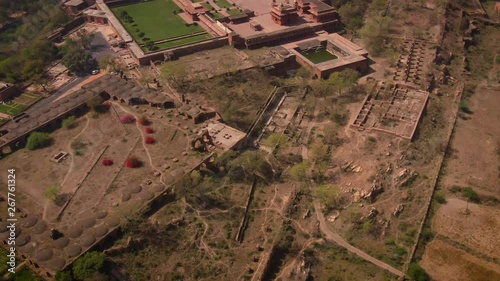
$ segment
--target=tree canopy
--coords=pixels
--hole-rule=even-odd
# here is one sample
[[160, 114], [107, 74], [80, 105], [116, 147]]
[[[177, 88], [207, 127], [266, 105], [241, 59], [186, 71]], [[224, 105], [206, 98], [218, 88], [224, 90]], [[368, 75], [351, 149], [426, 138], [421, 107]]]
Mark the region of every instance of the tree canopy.
[[78, 280], [84, 280], [92, 277], [98, 273], [102, 268], [106, 259], [106, 257], [104, 253], [92, 251], [87, 253], [83, 256], [76, 260], [73, 265], [73, 276]]
[[89, 73], [93, 70], [97, 68], [98, 64], [96, 60], [92, 56], [90, 52], [83, 47], [82, 43], [80, 43], [71, 39], [67, 39], [64, 45], [61, 50], [63, 54], [62, 63], [67, 67], [69, 71], [82, 76]]
[[228, 164], [229, 168], [228, 173], [231, 179], [235, 181], [248, 180], [246, 181], [253, 180], [254, 176], [255, 176], [265, 181], [269, 181], [273, 176], [273, 170], [269, 162], [257, 151], [247, 150], [230, 162]]
[[33, 150], [45, 147], [49, 145], [50, 145], [52, 139], [48, 133], [38, 132], [32, 132], [28, 138], [26, 146], [29, 150]]

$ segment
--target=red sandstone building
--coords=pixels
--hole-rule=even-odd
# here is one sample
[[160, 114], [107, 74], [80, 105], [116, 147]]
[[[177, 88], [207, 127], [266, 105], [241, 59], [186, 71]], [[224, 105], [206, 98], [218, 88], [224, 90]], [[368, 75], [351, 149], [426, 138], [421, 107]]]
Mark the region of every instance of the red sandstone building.
[[325, 3], [320, 0], [297, 0], [295, 3], [296, 9], [302, 14], [310, 14], [311, 19], [315, 22], [325, 22], [334, 20], [338, 19], [338, 15], [336, 11], [329, 5]]
[[274, 22], [280, 25], [288, 25], [292, 23], [297, 20], [298, 16], [297, 12], [295, 8], [295, 7], [281, 3], [278, 5], [273, 5], [271, 12], [271, 16]]

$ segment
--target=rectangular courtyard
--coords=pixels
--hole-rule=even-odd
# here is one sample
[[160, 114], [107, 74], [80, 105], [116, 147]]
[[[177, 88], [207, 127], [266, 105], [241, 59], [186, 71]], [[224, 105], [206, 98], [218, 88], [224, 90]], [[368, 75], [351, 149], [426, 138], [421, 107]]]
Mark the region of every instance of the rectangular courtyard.
[[[189, 24], [177, 14], [183, 11], [171, 0], [152, 0], [145, 2], [137, 3], [114, 7], [110, 7], [112, 11], [136, 42], [145, 50], [144, 44], [149, 41], [154, 42], [159, 49], [170, 48], [185, 44], [197, 42], [212, 37], [200, 26], [195, 23]], [[177, 39], [174, 38], [181, 37]]]

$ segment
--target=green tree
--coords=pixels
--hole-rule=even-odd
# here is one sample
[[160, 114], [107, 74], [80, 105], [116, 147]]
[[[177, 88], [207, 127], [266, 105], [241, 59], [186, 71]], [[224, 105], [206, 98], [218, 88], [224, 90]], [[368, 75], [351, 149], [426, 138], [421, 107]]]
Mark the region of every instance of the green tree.
[[77, 34], [79, 43], [85, 50], [89, 50], [91, 48], [91, 44], [95, 36], [95, 33], [91, 33], [86, 30], [87, 29], [82, 28], [77, 31]]
[[60, 185], [51, 185], [44, 190], [43, 194], [45, 198], [51, 200], [52, 202], [56, 202], [58, 199], [60, 195], [61, 187]]
[[66, 129], [70, 129], [74, 128], [76, 124], [75, 123], [76, 117], [74, 116], [70, 116], [62, 121], [62, 127]]
[[106, 257], [104, 253], [92, 251], [87, 253], [83, 256], [78, 259], [74, 262], [72, 270], [73, 272], [73, 276], [78, 280], [85, 280], [92, 277], [101, 270], [104, 264]]
[[272, 133], [272, 134], [268, 136], [264, 142], [266, 146], [267, 146], [271, 148], [277, 147], [276, 146], [281, 148], [285, 146], [287, 146], [286, 145], [288, 141], [288, 137], [282, 134], [278, 133]]
[[103, 69], [107, 69], [109, 67], [114, 71], [116, 71], [120, 69], [120, 65], [116, 58], [110, 55], [104, 55], [99, 61], [99, 68]]
[[92, 56], [90, 52], [86, 50], [73, 40], [67, 40], [65, 44], [69, 44], [62, 48], [63, 57], [62, 60], [63, 64], [68, 68], [68, 70], [79, 75], [84, 75], [89, 73], [93, 70], [97, 68], [97, 62]]
[[45, 147], [51, 144], [52, 139], [48, 133], [38, 132], [32, 132], [28, 138], [26, 146], [29, 150], [34, 150]]
[[329, 153], [329, 147], [321, 142], [322, 141], [317, 140], [312, 144], [310, 148], [311, 155], [312, 160], [317, 163], [318, 162], [328, 161], [330, 156]]
[[429, 281], [430, 279], [429, 275], [427, 273], [419, 264], [415, 263], [411, 263], [408, 270], [408, 274], [412, 281]]
[[363, 15], [364, 11], [359, 8], [361, 7], [351, 4], [353, 3], [349, 2], [343, 5], [342, 5], [338, 11], [341, 17], [342, 22], [345, 24], [347, 29], [352, 32], [355, 32], [361, 28], [363, 24]]
[[360, 76], [360, 73], [352, 69], [348, 68], [340, 72], [336, 72], [332, 73], [328, 79], [328, 84], [330, 85], [341, 95], [346, 92], [348, 92], [356, 85], [358, 80]]
[[256, 151], [247, 150], [230, 162], [228, 164], [229, 168], [228, 173], [231, 179], [236, 181], [247, 180], [253, 180], [254, 176], [256, 176], [265, 181], [269, 181], [273, 176], [273, 170], [271, 166], [262, 155], [262, 154]]
[[368, 20], [360, 31], [361, 36], [364, 40], [369, 51], [374, 55], [379, 55], [384, 52], [385, 46], [385, 39], [389, 33], [389, 28], [391, 24], [392, 20], [390, 17], [379, 16], [375, 16]]
[[309, 167], [310, 166], [308, 162], [302, 162], [294, 165], [290, 170], [290, 174], [292, 178], [293, 179], [297, 181], [303, 181], [306, 179], [307, 175], [307, 170]]
[[337, 197], [339, 195], [340, 189], [336, 186], [329, 184], [323, 184], [325, 185], [320, 185], [316, 187], [315, 192], [315, 196], [324, 204], [327, 209], [334, 209], [336, 205]]
[[480, 201], [480, 199], [477, 193], [470, 187], [466, 187], [462, 192], [463, 196], [464, 196], [469, 200], [476, 203]]
[[57, 273], [56, 271], [55, 280], [58, 281], [72, 281], [74, 280], [71, 274], [71, 272], [67, 271], [58, 271]]

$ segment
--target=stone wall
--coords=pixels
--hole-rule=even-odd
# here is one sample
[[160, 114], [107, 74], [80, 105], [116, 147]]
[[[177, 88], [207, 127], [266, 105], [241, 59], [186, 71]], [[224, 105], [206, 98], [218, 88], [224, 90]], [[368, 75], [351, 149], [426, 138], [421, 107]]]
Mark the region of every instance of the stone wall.
[[164, 50], [147, 54], [142, 57], [138, 58], [140, 65], [149, 65], [151, 61], [159, 61], [157, 60], [164, 61], [164, 53], [169, 52], [173, 52], [176, 57], [185, 56], [197, 52], [212, 49], [218, 48], [223, 46], [228, 45], [228, 36], [223, 37], [208, 39], [201, 42], [178, 47], [174, 49]]

